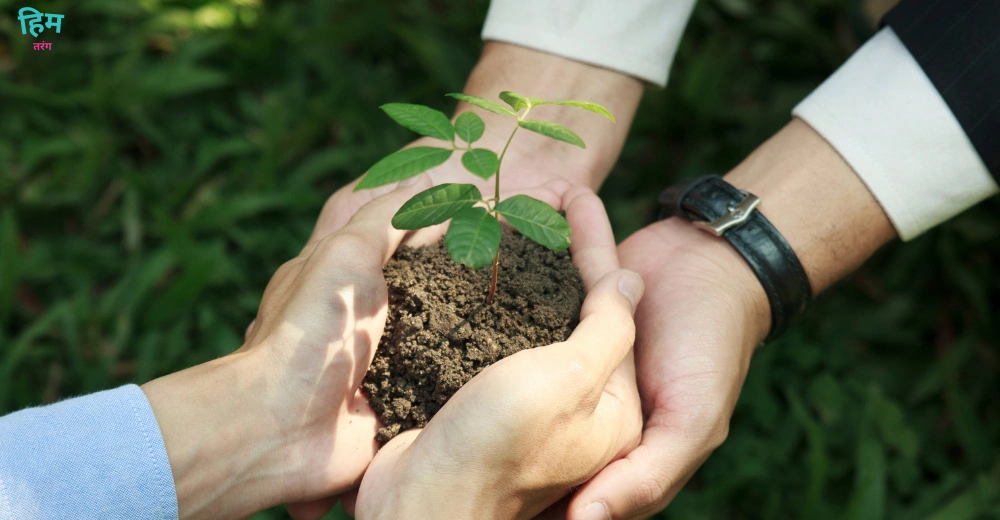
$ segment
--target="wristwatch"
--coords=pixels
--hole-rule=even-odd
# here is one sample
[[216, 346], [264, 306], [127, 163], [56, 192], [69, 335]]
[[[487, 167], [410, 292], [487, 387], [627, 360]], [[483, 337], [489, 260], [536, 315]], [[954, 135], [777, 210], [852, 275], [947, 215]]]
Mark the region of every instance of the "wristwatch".
[[709, 175], [679, 182], [663, 191], [658, 199], [662, 206], [660, 220], [676, 216], [692, 222], [696, 227], [727, 240], [742, 256], [763, 286], [771, 308], [771, 328], [765, 342], [776, 338], [785, 330], [792, 319], [804, 313], [811, 300], [812, 290], [806, 274], [797, 256], [778, 230], [757, 210], [762, 200], [750, 193], [737, 189], [717, 175]]

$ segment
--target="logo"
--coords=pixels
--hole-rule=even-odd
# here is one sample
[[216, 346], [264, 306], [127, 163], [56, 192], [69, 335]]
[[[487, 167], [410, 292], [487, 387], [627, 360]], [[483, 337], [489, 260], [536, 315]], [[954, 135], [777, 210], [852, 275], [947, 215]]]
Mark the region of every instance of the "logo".
[[[59, 14], [44, 14], [31, 7], [23, 7], [18, 12], [18, 19], [21, 25], [22, 34], [30, 34], [36, 38], [47, 28], [55, 28], [57, 34], [61, 32], [61, 22], [65, 15]], [[42, 41], [33, 44], [33, 50], [51, 50], [52, 46], [51, 42]], [[45, 17], [45, 24], [42, 23], [42, 17]]]

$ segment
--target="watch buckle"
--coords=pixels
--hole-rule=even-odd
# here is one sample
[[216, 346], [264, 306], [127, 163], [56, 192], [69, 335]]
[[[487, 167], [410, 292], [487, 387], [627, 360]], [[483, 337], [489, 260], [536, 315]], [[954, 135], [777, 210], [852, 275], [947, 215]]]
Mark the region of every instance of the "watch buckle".
[[734, 207], [730, 207], [728, 213], [711, 222], [705, 221], [697, 221], [693, 222], [694, 226], [721, 237], [727, 230], [740, 225], [749, 219], [753, 212], [761, 202], [760, 198], [746, 191], [739, 190], [745, 197], [741, 202]]

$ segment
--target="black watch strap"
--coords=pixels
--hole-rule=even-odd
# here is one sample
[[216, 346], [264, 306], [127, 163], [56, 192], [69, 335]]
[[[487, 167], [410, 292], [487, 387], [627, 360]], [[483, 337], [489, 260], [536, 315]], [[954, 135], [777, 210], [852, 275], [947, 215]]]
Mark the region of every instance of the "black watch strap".
[[696, 226], [726, 239], [747, 262], [763, 286], [771, 307], [771, 326], [767, 341], [779, 336], [793, 318], [803, 313], [811, 300], [812, 290], [803, 267], [791, 247], [778, 231], [756, 208], [760, 201], [756, 196], [739, 190], [718, 176], [710, 175], [680, 182], [661, 192], [659, 200], [662, 205], [661, 219], [677, 216], [694, 222]]

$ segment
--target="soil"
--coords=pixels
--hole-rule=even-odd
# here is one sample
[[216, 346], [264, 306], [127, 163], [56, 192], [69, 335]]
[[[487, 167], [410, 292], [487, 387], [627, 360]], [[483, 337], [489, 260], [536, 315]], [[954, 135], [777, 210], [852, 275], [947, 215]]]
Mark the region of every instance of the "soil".
[[386, 326], [373, 362], [361, 386], [383, 425], [376, 439], [383, 444], [401, 431], [424, 426], [458, 389], [490, 364], [522, 350], [567, 340], [578, 322], [585, 291], [578, 269], [573, 264], [568, 251], [552, 252], [505, 227], [501, 247], [501, 266], [495, 302], [491, 307], [484, 305], [490, 282], [491, 268], [473, 270], [456, 263], [449, 257], [443, 242], [415, 249], [403, 246], [386, 265], [384, 271], [389, 290], [389, 308]]

